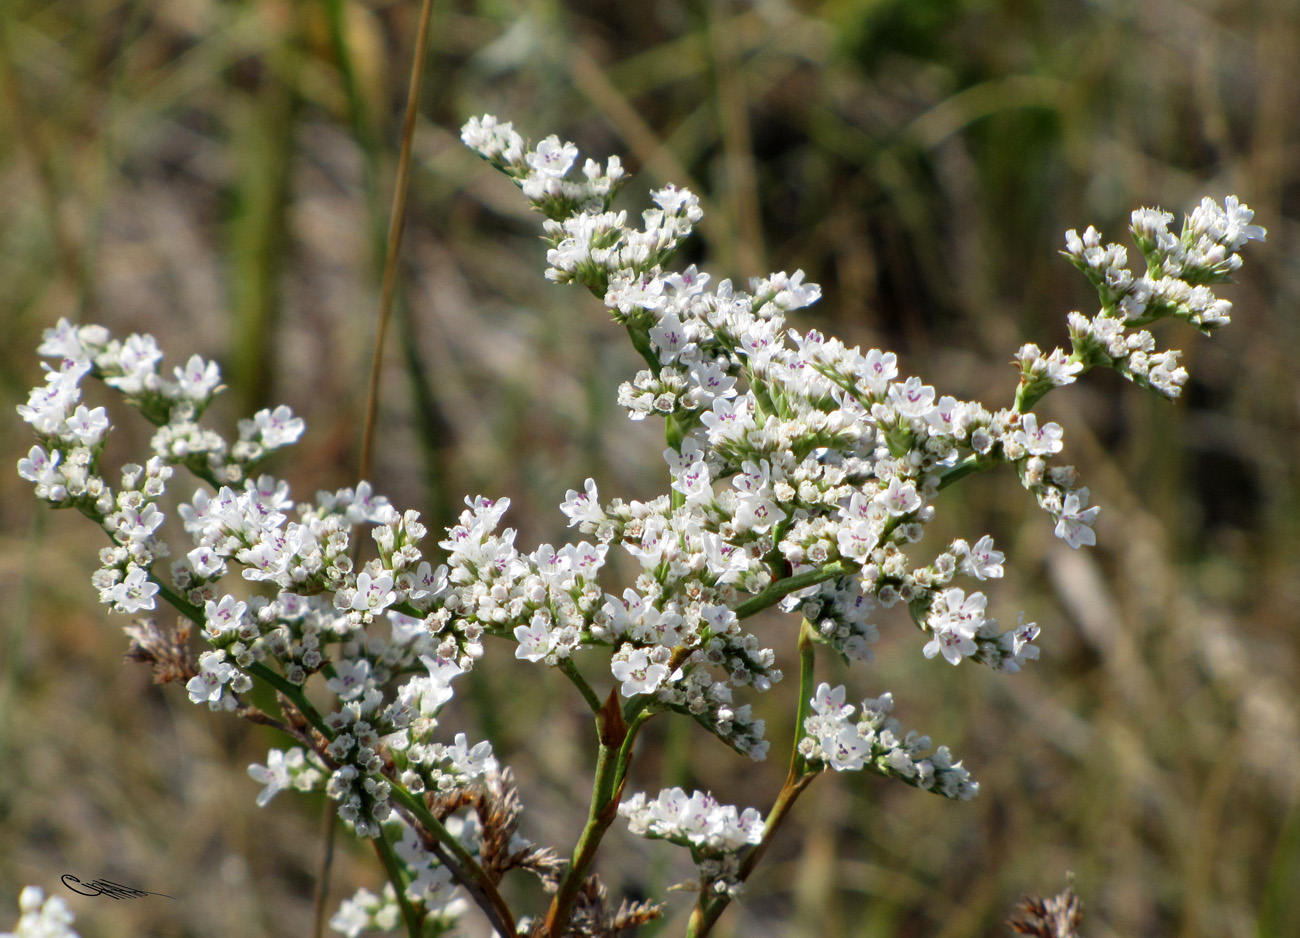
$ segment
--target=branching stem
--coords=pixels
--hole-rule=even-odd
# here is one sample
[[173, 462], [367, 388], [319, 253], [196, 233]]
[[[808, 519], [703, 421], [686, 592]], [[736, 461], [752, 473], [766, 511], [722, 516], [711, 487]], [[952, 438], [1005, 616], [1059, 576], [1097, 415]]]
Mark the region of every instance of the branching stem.
[[[454, 835], [433, 815], [424, 802], [390, 777], [392, 799], [412, 815], [435, 841], [439, 858], [460, 885], [464, 887], [492, 924], [501, 938], [518, 938], [514, 917], [490, 876]], [[400, 880], [393, 883], [396, 890], [401, 888]]]
[[640, 708], [629, 723], [618, 703], [618, 690], [614, 689], [596, 715], [596, 726], [599, 746], [590, 807], [587, 821], [576, 845], [572, 859], [548, 910], [542, 934], [548, 938], [559, 938], [565, 933], [574, 904], [605, 833], [616, 818], [636, 734], [651, 714]]
[[[800, 660], [800, 674], [799, 703], [794, 730], [789, 773], [767, 817], [762, 838], [744, 858], [737, 877], [740, 882], [745, 882], [769, 849], [775, 834], [790, 812], [799, 796], [821, 772], [809, 770], [807, 762], [800, 751], [799, 744], [805, 734], [804, 723], [811, 709], [814, 675], [814, 640], [812, 625], [805, 619], [801, 624], [798, 645]], [[702, 894], [687, 925], [687, 938], [705, 938], [732, 900], [731, 894]]]

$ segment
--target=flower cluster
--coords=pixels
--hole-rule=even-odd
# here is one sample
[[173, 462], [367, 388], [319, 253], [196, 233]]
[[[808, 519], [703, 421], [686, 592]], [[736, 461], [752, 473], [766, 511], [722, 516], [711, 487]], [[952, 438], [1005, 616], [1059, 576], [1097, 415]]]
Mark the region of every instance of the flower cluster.
[[[471, 621], [453, 623], [444, 603], [450, 596], [447, 567], [432, 568], [416, 546], [426, 533], [415, 512], [400, 514], [366, 484], [316, 496], [315, 503], [295, 505], [286, 482], [250, 472], [270, 451], [296, 441], [305, 427], [286, 407], [270, 408], [239, 424], [239, 441], [231, 446], [218, 432], [198, 426], [198, 417], [221, 386], [218, 367], [195, 356], [168, 381], [160, 375], [161, 351], [149, 335], [116, 340], [101, 326], [74, 327], [63, 321], [45, 334], [40, 353], [61, 359], [18, 412], [35, 428], [40, 442], [19, 465], [19, 474], [35, 483], [37, 495], [58, 507], [76, 507], [99, 524], [111, 540], [92, 579], [102, 602], [127, 615], [154, 609], [161, 597], [196, 624], [208, 646], [194, 659], [164, 670], [170, 680], [185, 680], [190, 700], [217, 710], [249, 712], [246, 697], [259, 677], [290, 695], [320, 672], [338, 707], [315, 719], [314, 738], [304, 729], [311, 706], [299, 693], [294, 700], [305, 746], [270, 751], [265, 765], [250, 766], [250, 775], [265, 787], [256, 800], [263, 806], [281, 789], [323, 790], [339, 804], [339, 815], [362, 836], [379, 837], [392, 812], [393, 782], [412, 792], [438, 792], [469, 785], [499, 769], [488, 742], [473, 743], [461, 732], [449, 743], [435, 742], [436, 715], [453, 696], [452, 682], [482, 655], [481, 628]], [[80, 406], [81, 380], [99, 377], [155, 423], [154, 453], [144, 465], [124, 465], [116, 491], [105, 480], [99, 464], [110, 426], [105, 409]], [[162, 539], [167, 512], [164, 502], [176, 465], [190, 469], [203, 482], [177, 510], [190, 544], [178, 548]], [[357, 526], [368, 525], [379, 556], [354, 570], [351, 552]], [[272, 592], [241, 597], [219, 588], [232, 570]], [[371, 626], [388, 624], [386, 637]]]
[[805, 735], [799, 745], [800, 753], [808, 760], [825, 764], [837, 771], [869, 769], [883, 775], [896, 778], [912, 786], [958, 800], [968, 800], [977, 794], [979, 786], [960, 762], [954, 762], [947, 747], [941, 746], [926, 756], [932, 745], [929, 737], [903, 731], [898, 721], [889, 715], [893, 708], [892, 694], [862, 701], [860, 718], [855, 723], [851, 718], [855, 707], [844, 703], [846, 691], [843, 686], [832, 687], [822, 682], [811, 700], [812, 714], [804, 720]]
[[20, 918], [13, 932], [0, 933], [0, 938], [79, 938], [78, 933], [70, 927], [75, 918], [62, 898], [55, 897], [45, 898], [43, 890], [36, 886], [27, 886], [22, 891], [19, 898]]
[[688, 797], [680, 787], [662, 791], [653, 801], [643, 793], [638, 793], [619, 806], [619, 813], [627, 819], [630, 830], [634, 833], [677, 843], [706, 852], [732, 851], [745, 844], [758, 843], [763, 831], [763, 819], [757, 811], [751, 808], [738, 815], [735, 806], [719, 804], [710, 794], [695, 791]]
[[[1209, 291], [1239, 266], [1238, 248], [1264, 234], [1237, 200], [1202, 203], [1175, 238], [1158, 209], [1134, 213], [1133, 231], [1148, 272], [1132, 275], [1124, 251], [1092, 230], [1067, 236], [1067, 255], [1096, 283], [1103, 309], [1093, 318], [1071, 315], [1072, 353], [1022, 346], [1014, 406], [994, 410], [944, 394], [901, 369], [895, 354], [788, 327], [786, 318], [822, 296], [800, 271], [775, 273], [740, 286], [690, 267], [675, 273], [664, 266], [702, 216], [697, 198], [672, 185], [655, 192], [638, 228], [610, 205], [626, 176], [618, 159], [578, 166], [578, 148], [551, 136], [533, 148], [508, 124], [486, 115], [464, 125], [463, 140], [513, 181], [544, 217], [549, 279], [588, 286], [626, 331], [646, 366], [619, 387], [618, 398], [632, 420], [664, 419], [666, 493], [646, 501], [603, 500], [593, 479], [567, 493], [560, 509], [584, 540], [521, 550], [502, 523], [510, 501], [472, 496], [430, 560], [417, 512], [400, 512], [364, 483], [295, 501], [286, 482], [259, 470], [265, 457], [303, 434], [303, 422], [282, 405], [241, 421], [233, 443], [199, 420], [221, 385], [218, 366], [195, 356], [165, 377], [155, 339], [61, 322], [46, 333], [39, 352], [58, 361], [19, 410], [39, 439], [17, 470], [50, 505], [78, 508], [109, 536], [92, 580], [102, 602], [127, 615], [152, 610], [161, 599], [193, 624], [207, 647], [190, 653], [188, 626], [167, 637], [150, 619], [130, 626], [133, 659], [152, 662], [161, 680], [183, 681], [191, 701], [277, 725], [297, 743], [248, 768], [264, 806], [281, 790], [324, 791], [355, 833], [375, 840], [392, 879], [380, 896], [363, 890], [345, 902], [330, 924], [350, 937], [368, 928], [448, 929], [462, 906], [453, 883], [462, 884], [502, 935], [520, 934], [495, 884], [508, 869], [529, 869], [553, 895], [545, 932], [615, 933], [656, 916], [650, 904], [607, 910], [603, 890], [587, 871], [604, 830], [621, 813], [633, 832], [687, 846], [700, 871], [702, 915], [714, 916], [736, 893], [796, 794], [825, 770], [870, 770], [952, 799], [970, 799], [979, 789], [959, 761], [892, 720], [890, 694], [848, 706], [844, 687], [812, 686], [814, 646], [821, 643], [851, 662], [872, 658], [878, 608], [904, 604], [922, 635], [921, 654], [1013, 673], [1039, 654], [1033, 622], [1002, 630], [975, 584], [1003, 576], [1003, 557], [990, 536], [954, 540], [927, 557], [920, 546], [942, 490], [969, 474], [1008, 464], [1052, 519], [1056, 536], [1073, 548], [1094, 543], [1097, 512], [1073, 468], [1058, 462], [1064, 431], [1031, 411], [1043, 395], [1101, 364], [1172, 397], [1186, 378], [1174, 352], [1157, 353], [1143, 325], [1168, 316], [1207, 331], [1227, 322], [1228, 305]], [[516, 835], [518, 803], [489, 743], [439, 725], [457, 678], [477, 666], [489, 638], [512, 644], [515, 658], [560, 669], [595, 714], [601, 747], [588, 826], [568, 862]], [[782, 808], [769, 818], [678, 789], [620, 799], [638, 730], [666, 710], [685, 715], [750, 759], [766, 758], [765, 724], [739, 696], [772, 689], [784, 672], [745, 620], [771, 607], [798, 613], [802, 727]], [[111, 425], [105, 408], [81, 404], [81, 382], [89, 376], [116, 390], [156, 428], [147, 461], [122, 467], [114, 489], [100, 464]], [[627, 555], [637, 575], [619, 594], [601, 586], [612, 551]], [[177, 498], [178, 526], [165, 525], [175, 469], [187, 469], [200, 484]], [[249, 702], [258, 684], [276, 690], [282, 718], [265, 715]], [[598, 681], [582, 673], [595, 648], [603, 651]]]
[[[1263, 240], [1266, 230], [1250, 223], [1254, 212], [1230, 195], [1221, 207], [1208, 197], [1186, 218], [1179, 236], [1168, 230], [1174, 216], [1157, 208], [1142, 208], [1131, 213], [1131, 233], [1146, 263], [1146, 272], [1136, 276], [1128, 267], [1127, 249], [1115, 243], [1103, 244], [1100, 232], [1090, 226], [1081, 237], [1074, 229], [1067, 233], [1065, 255], [1095, 284], [1102, 302], [1101, 311], [1091, 319], [1077, 312], [1068, 317], [1074, 362], [1085, 368], [1101, 364], [1111, 367], [1128, 378], [1169, 398], [1177, 397], [1188, 375], [1178, 364], [1178, 350], [1156, 351], [1154, 337], [1144, 329], [1129, 330], [1168, 317], [1180, 319], [1207, 334], [1229, 322], [1231, 303], [1216, 296], [1210, 286], [1227, 282], [1242, 263], [1238, 250], [1249, 240]], [[1036, 359], [1037, 348], [1028, 345], [1020, 351], [1022, 359]]]
[[[865, 617], [876, 604], [908, 603], [917, 613], [918, 625], [941, 643], [950, 662], [970, 657], [1013, 670], [1034, 651], [1023, 648], [1026, 632], [989, 635], [993, 620], [971, 614], [958, 623], [944, 609], [953, 577], [976, 569], [947, 552], [926, 566], [915, 566], [905, 548], [920, 540], [938, 491], [961, 474], [1009, 461], [1056, 521], [1057, 533], [1073, 547], [1092, 542], [1095, 511], [1069, 466], [1049, 466], [1048, 459], [1062, 449], [1061, 427], [1013, 409], [990, 412], [978, 404], [940, 395], [918, 378], [901, 375], [894, 353], [846, 347], [834, 338], [787, 329], [786, 314], [819, 300], [821, 290], [798, 272], [753, 280], [745, 292], [692, 267], [681, 273], [664, 271], [658, 255], [605, 250], [610, 245], [636, 244], [639, 233], [593, 209], [557, 218], [555, 204], [534, 198], [534, 206], [571, 232], [588, 231], [586, 243], [569, 246], [585, 264], [570, 278], [602, 293], [615, 320], [624, 324], [650, 366], [619, 390], [633, 420], [659, 414], [669, 422], [671, 495], [646, 503], [600, 505], [594, 483], [570, 494], [562, 508], [583, 533], [621, 543], [641, 564], [658, 595], [639, 596], [664, 612], [685, 587], [731, 609], [786, 578], [809, 572], [818, 581], [786, 603], [817, 622], [825, 638], [853, 657], [866, 657], [876, 629]], [[625, 688], [656, 689], [673, 678], [671, 650], [683, 644], [671, 628], [659, 654], [629, 652]], [[762, 687], [772, 680], [761, 650], [756, 660], [723, 648], [720, 653], [743, 664], [736, 676]], [[498, 159], [481, 128], [500, 125], [487, 117], [465, 125], [464, 139], [492, 162]], [[511, 155], [522, 189], [539, 159], [512, 137]], [[1057, 354], [1051, 374], [1062, 384], [1083, 366]], [[674, 189], [673, 207], [696, 205], [689, 193]], [[974, 573], [977, 579], [1001, 575], [996, 563]], [[984, 594], [973, 593], [962, 601], [983, 610]], [[988, 554], [996, 554], [987, 536], [980, 542]]]
[[627, 176], [618, 156], [611, 157], [603, 167], [590, 158], [584, 162], [581, 180], [567, 178], [578, 157], [577, 148], [570, 143], [562, 143], [553, 134], [530, 151], [523, 137], [514, 130], [510, 122], [501, 123], [492, 115], [468, 121], [461, 132], [463, 140], [497, 168], [511, 177], [531, 201], [546, 205], [550, 216], [580, 212], [596, 217], [607, 209]]
[[[915, 555], [941, 489], [970, 473], [1008, 463], [1054, 522], [1054, 534], [1073, 548], [1094, 544], [1097, 512], [1073, 467], [1054, 462], [1064, 445], [1062, 428], [1030, 410], [1046, 392], [1073, 383], [1086, 369], [1104, 364], [1170, 397], [1186, 378], [1174, 352], [1155, 353], [1150, 333], [1125, 331], [1166, 315], [1182, 318], [1203, 330], [1226, 323], [1228, 305], [1208, 290], [1240, 265], [1239, 248], [1264, 234], [1237, 199], [1201, 203], [1177, 238], [1167, 231], [1171, 216], [1153, 209], [1133, 213], [1134, 233], [1149, 270], [1139, 278], [1128, 272], [1123, 248], [1102, 245], [1095, 230], [1067, 235], [1068, 255], [1095, 283], [1104, 306], [1094, 319], [1071, 315], [1072, 353], [1025, 344], [1016, 356], [1022, 374], [1013, 407], [996, 410], [948, 396], [901, 370], [893, 352], [849, 348], [835, 338], [787, 328], [787, 315], [818, 300], [822, 291], [799, 271], [752, 279], [746, 290], [696, 269], [669, 271], [663, 260], [699, 219], [698, 200], [675, 186], [651, 194], [657, 206], [636, 230], [603, 199], [551, 197], [578, 156], [576, 147], [550, 136], [533, 151], [511, 127], [489, 116], [465, 124], [464, 143], [511, 176], [546, 219], [550, 279], [588, 286], [624, 328], [648, 366], [620, 387], [619, 400], [633, 420], [665, 419], [671, 492], [651, 502], [601, 502], [594, 481], [568, 494], [562, 508], [573, 526], [604, 544], [617, 542], [641, 564], [642, 576], [591, 630], [592, 637], [616, 643], [613, 672], [625, 695], [655, 693], [659, 700], [697, 715], [710, 711], [710, 698], [728, 687], [713, 681], [702, 695], [691, 691], [704, 663], [728, 668], [732, 684], [764, 689], [781, 676], [767, 650], [739, 633], [734, 621], [774, 604], [801, 614], [817, 639], [850, 659], [869, 659], [878, 633], [870, 618], [875, 608], [904, 602], [927, 639], [922, 654], [956, 664], [968, 658], [1011, 673], [1038, 656], [1036, 624], [1023, 622], [1004, 632], [986, 612], [987, 596], [954, 584], [958, 576], [980, 581], [1001, 576], [1003, 556], [986, 534], [972, 545], [960, 538], [926, 564]], [[889, 714], [890, 695], [864, 702], [860, 720], [851, 724], [842, 691], [821, 686], [800, 748], [807, 761], [839, 770], [869, 768], [950, 797], [970, 798], [978, 787], [944, 747], [925, 757], [929, 739], [902, 734]], [[650, 807], [672, 814], [685, 795], [667, 791], [665, 806], [637, 796], [628, 806], [635, 831], [663, 834]], [[548, 650], [541, 627], [516, 633], [532, 660]]]
[[734, 806], [721, 804], [708, 793], [695, 791], [688, 797], [682, 788], [664, 789], [653, 801], [640, 792], [619, 806], [619, 814], [625, 818], [632, 833], [654, 839], [664, 839], [689, 849], [700, 872], [703, 888], [714, 893], [739, 894], [742, 885], [738, 877], [737, 852], [744, 847], [761, 843], [765, 828], [764, 819], [757, 810], [750, 808], [738, 813]]
[[[435, 911], [434, 918], [427, 927], [436, 935], [450, 930], [467, 909], [467, 902], [456, 894], [450, 871], [434, 859], [423, 845], [412, 827], [399, 820], [395, 824], [398, 839], [394, 846], [395, 852], [412, 876], [403, 891], [405, 900]], [[393, 884], [388, 883], [378, 896], [365, 888], [360, 889], [350, 898], [342, 901], [338, 910], [329, 922], [331, 928], [349, 938], [355, 938], [367, 930], [392, 931], [400, 923], [401, 909]], [[478, 833], [474, 824], [453, 819], [449, 828], [470, 847], [474, 846]]]

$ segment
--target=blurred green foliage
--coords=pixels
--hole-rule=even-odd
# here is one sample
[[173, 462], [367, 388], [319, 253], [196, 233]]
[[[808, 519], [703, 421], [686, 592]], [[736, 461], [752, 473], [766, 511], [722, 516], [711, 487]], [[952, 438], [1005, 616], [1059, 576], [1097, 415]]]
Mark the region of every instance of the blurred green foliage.
[[[1159, 0], [1145, 4], [1035, 0], [646, 0], [640, 3], [445, 0], [436, 4], [395, 338], [387, 360], [376, 484], [399, 504], [446, 524], [465, 493], [509, 495], [521, 545], [565, 537], [556, 503], [591, 474], [608, 496], [647, 497], [663, 486], [658, 430], [624, 420], [612, 397], [636, 361], [590, 296], [544, 284], [537, 225], [510, 187], [459, 145], [458, 127], [469, 115], [495, 111], [535, 138], [557, 131], [597, 158], [617, 151], [639, 175], [627, 197], [669, 180], [699, 191], [709, 214], [688, 256], [722, 278], [804, 268], [826, 295], [802, 323], [899, 353], [904, 372], [997, 407], [1011, 399], [1015, 347], [1061, 343], [1068, 309], [1091, 310], [1088, 285], [1056, 255], [1064, 229], [1094, 223], [1118, 241], [1130, 209], [1147, 203], [1182, 212], [1203, 195], [1240, 194], [1270, 233], [1230, 292], [1239, 320], [1213, 339], [1170, 332], [1161, 341], [1186, 350], [1193, 381], [1176, 407], [1099, 375], [1044, 402], [1103, 510], [1097, 550], [1071, 554], [1012, 478], [974, 478], [945, 495], [938, 534], [998, 537], [1010, 575], [990, 593], [1004, 620], [1021, 608], [1045, 627], [1043, 661], [1014, 678], [924, 660], [906, 622], [886, 618], [877, 665], [847, 676], [854, 694], [896, 693], [901, 719], [951, 745], [984, 784], [979, 800], [959, 806], [860, 776], [819, 780], [726, 927], [733, 934], [886, 938], [994, 935], [1022, 892], [1054, 893], [1074, 871], [1090, 936], [1284, 936], [1300, 914], [1300, 575], [1297, 301], [1300, 297], [1300, 12], [1290, 0]], [[176, 364], [195, 351], [222, 361], [233, 390], [212, 417], [227, 424], [254, 407], [285, 400], [309, 421], [306, 441], [274, 467], [301, 492], [353, 483], [384, 230], [417, 5], [375, 0], [6, 0], [0, 49], [0, 383], [9, 413], [40, 376], [32, 350], [59, 315], [155, 334]], [[0, 910], [30, 881], [57, 893], [60, 873], [106, 878], [179, 897], [122, 904], [70, 897], [85, 935], [306, 935], [319, 844], [316, 804], [284, 797], [262, 812], [243, 769], [278, 741], [207, 713], [118, 659], [125, 640], [96, 604], [88, 581], [100, 543], [77, 519], [38, 512], [25, 482], [0, 473], [0, 680]], [[586, 766], [590, 729], [561, 684], [534, 668], [490, 657], [465, 697], [519, 776], [535, 839], [569, 849], [587, 799], [572, 766]], [[779, 758], [754, 770], [688, 727], [661, 726], [636, 767], [635, 785], [706, 785], [724, 799], [762, 807], [781, 782]], [[686, 872], [666, 848], [612, 836], [600, 872], [613, 885], [656, 893]], [[376, 879], [373, 860], [346, 846], [335, 863], [334, 899]], [[794, 709], [784, 685], [762, 702], [779, 753]], [[148, 438], [126, 418], [109, 451], [119, 462], [137, 458]], [[9, 466], [30, 447], [27, 431], [13, 415], [2, 438]]]

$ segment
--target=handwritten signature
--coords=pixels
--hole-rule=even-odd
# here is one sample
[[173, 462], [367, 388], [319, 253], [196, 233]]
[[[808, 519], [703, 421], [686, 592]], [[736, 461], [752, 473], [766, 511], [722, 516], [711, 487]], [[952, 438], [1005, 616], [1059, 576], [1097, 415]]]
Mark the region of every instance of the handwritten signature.
[[85, 896], [106, 896], [115, 900], [135, 898], [141, 898], [151, 895], [155, 895], [173, 899], [175, 898], [164, 894], [139, 890], [132, 887], [122, 885], [107, 880], [97, 879], [90, 882], [82, 882], [75, 876], [71, 874], [64, 874], [61, 878], [64, 885], [75, 893]]

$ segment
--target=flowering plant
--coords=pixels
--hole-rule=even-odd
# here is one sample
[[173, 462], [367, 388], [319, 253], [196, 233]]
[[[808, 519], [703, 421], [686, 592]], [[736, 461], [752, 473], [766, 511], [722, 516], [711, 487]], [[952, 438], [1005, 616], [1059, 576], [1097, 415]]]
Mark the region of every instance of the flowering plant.
[[[603, 499], [591, 479], [559, 506], [585, 541], [522, 551], [502, 523], [509, 501], [474, 496], [429, 560], [417, 512], [400, 512], [366, 483], [296, 502], [287, 483], [261, 471], [264, 461], [306, 429], [284, 406], [240, 422], [234, 443], [199, 422], [222, 383], [217, 366], [195, 356], [166, 375], [154, 339], [59, 321], [38, 349], [58, 362], [19, 410], [39, 438], [17, 469], [52, 506], [77, 508], [110, 536], [92, 582], [114, 612], [151, 613], [162, 599], [182, 616], [176, 630], [144, 617], [127, 626], [131, 658], [151, 664], [159, 681], [183, 683], [192, 701], [276, 727], [293, 743], [249, 768], [263, 806], [281, 790], [324, 790], [356, 835], [373, 841], [390, 882], [379, 896], [362, 889], [330, 921], [344, 935], [403, 926], [410, 936], [446, 933], [472, 902], [501, 936], [615, 935], [659, 915], [655, 902], [611, 903], [591, 868], [605, 834], [621, 815], [633, 833], [686, 847], [699, 873], [688, 935], [704, 936], [739, 893], [801, 793], [826, 770], [870, 770], [951, 799], [971, 799], [979, 788], [959, 759], [894, 719], [892, 694], [847, 704], [847, 688], [815, 681], [817, 645], [850, 661], [871, 661], [876, 608], [904, 604], [922, 635], [924, 656], [1014, 672], [1039, 655], [1033, 622], [1005, 629], [986, 614], [986, 594], [968, 585], [1002, 576], [1004, 557], [987, 534], [920, 554], [939, 491], [968, 475], [1008, 463], [1072, 548], [1093, 544], [1097, 510], [1072, 467], [1056, 463], [1063, 431], [1031, 410], [1046, 393], [1101, 365], [1172, 399], [1188, 377], [1174, 350], [1158, 351], [1146, 324], [1172, 316], [1208, 333], [1228, 322], [1230, 304], [1211, 291], [1240, 266], [1239, 248], [1265, 234], [1238, 200], [1202, 201], [1174, 235], [1171, 215], [1152, 208], [1133, 212], [1132, 232], [1146, 271], [1130, 271], [1125, 250], [1091, 229], [1067, 234], [1065, 254], [1098, 288], [1100, 311], [1069, 316], [1071, 351], [1021, 346], [1013, 405], [996, 411], [946, 395], [899, 370], [898, 356], [787, 327], [787, 316], [821, 297], [800, 271], [752, 280], [745, 289], [695, 269], [670, 272], [667, 263], [702, 215], [696, 197], [672, 185], [655, 192], [638, 228], [611, 205], [627, 177], [618, 158], [577, 166], [577, 148], [552, 136], [532, 147], [508, 124], [487, 116], [465, 124], [463, 141], [513, 181], [544, 218], [549, 280], [584, 285], [603, 301], [646, 364], [617, 394], [632, 420], [664, 419], [668, 491], [649, 502]], [[480, 664], [489, 639], [513, 645], [515, 657], [560, 670], [592, 711], [598, 747], [588, 819], [568, 858], [524, 838], [513, 780], [488, 743], [445, 728], [457, 678]], [[789, 776], [766, 812], [722, 804], [699, 790], [625, 794], [629, 762], [646, 722], [669, 711], [686, 716], [745, 758], [766, 758], [765, 726], [744, 699], [783, 680], [777, 657], [745, 624], [771, 606], [794, 614], [798, 701]], [[82, 380], [102, 379], [157, 428], [145, 463], [124, 465], [114, 487], [101, 465], [109, 414], [81, 403]], [[519, 917], [498, 887], [517, 868], [538, 877], [552, 897], [547, 908]], [[163, 539], [164, 503], [178, 466], [201, 482], [176, 508], [189, 542], [175, 550]], [[628, 553], [641, 572], [619, 593], [605, 591], [603, 569], [613, 547]], [[278, 714], [254, 707], [249, 694], [259, 684], [277, 691]], [[304, 691], [310, 681], [330, 691], [330, 708], [315, 705]], [[260, 589], [224, 587], [235, 570]], [[376, 555], [361, 562], [362, 531], [368, 531]], [[188, 640], [194, 627], [207, 647], [195, 657]]]

